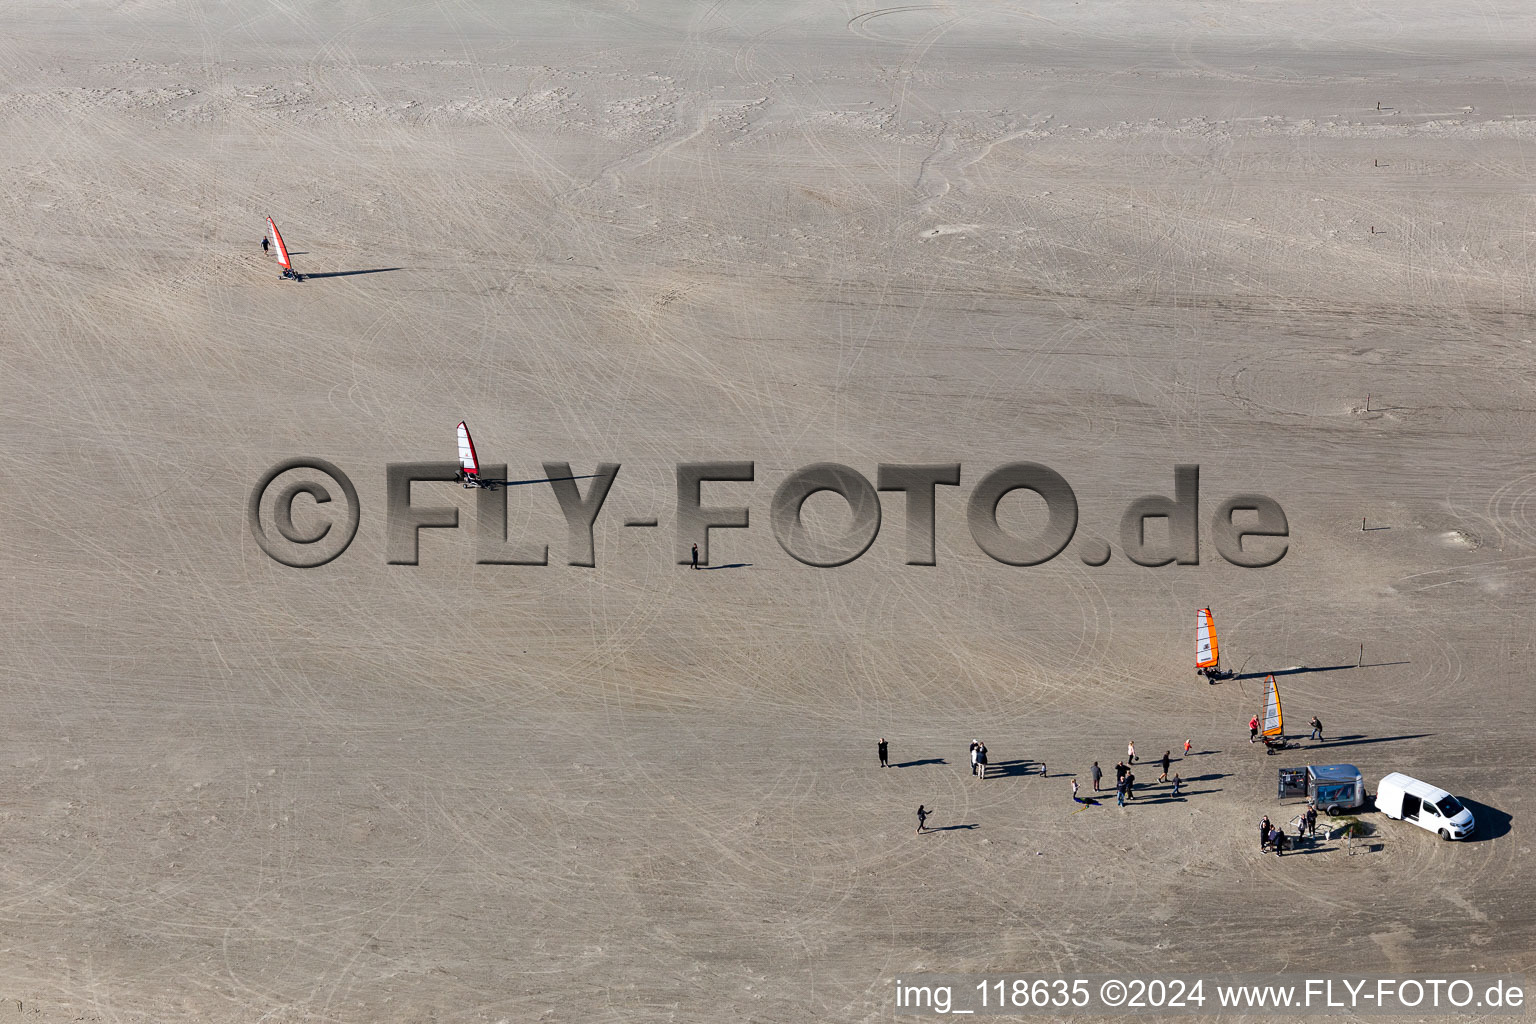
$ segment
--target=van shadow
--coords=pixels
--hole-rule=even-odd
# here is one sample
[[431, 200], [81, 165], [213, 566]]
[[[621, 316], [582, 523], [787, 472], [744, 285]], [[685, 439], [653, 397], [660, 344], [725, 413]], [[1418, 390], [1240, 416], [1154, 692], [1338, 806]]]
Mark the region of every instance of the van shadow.
[[1510, 833], [1512, 818], [1509, 814], [1477, 801], [1458, 797], [1459, 801], [1474, 815], [1475, 829], [1472, 835], [1466, 838], [1463, 842], [1480, 842], [1500, 838]]

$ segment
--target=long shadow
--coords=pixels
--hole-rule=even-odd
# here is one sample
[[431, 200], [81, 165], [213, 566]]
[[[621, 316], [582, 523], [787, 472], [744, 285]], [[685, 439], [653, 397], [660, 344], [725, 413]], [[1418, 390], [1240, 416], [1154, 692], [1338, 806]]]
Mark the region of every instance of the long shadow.
[[303, 276], [307, 280], [314, 279], [344, 277], [397, 271], [405, 268], [399, 267], [391, 267], [337, 272], [322, 272], [318, 273], [304, 272]]
[[1237, 674], [1231, 678], [1239, 680], [1254, 679], [1262, 679], [1270, 675], [1279, 676], [1327, 671], [1337, 671], [1347, 669], [1353, 669], [1358, 666], [1343, 665], [1319, 666], [1315, 667], [1303, 666], [1286, 669]]
[[[1316, 742], [1304, 741], [1298, 741], [1295, 749], [1325, 749], [1335, 747], [1371, 744], [1430, 737], [1436, 734], [1407, 734], [1395, 736], [1368, 738], [1355, 734], [1341, 737], [1337, 740]], [[1301, 745], [1306, 742], [1306, 746]]]
[[979, 824], [974, 823], [972, 824], [956, 825], [932, 828], [924, 829], [928, 832], [937, 832], [957, 830], [966, 830], [978, 828]]
[[1510, 833], [1512, 817], [1507, 813], [1480, 802], [1462, 798], [1458, 798], [1463, 805], [1473, 813], [1475, 824], [1475, 831], [1463, 842], [1481, 842], [1499, 838]]
[[700, 570], [732, 569], [737, 568], [750, 567], [753, 563], [733, 563], [715, 566], [707, 565], [698, 566]]
[[900, 768], [904, 768], [922, 766], [934, 764], [947, 764], [946, 760], [942, 758], [930, 758], [906, 762], [893, 765], [893, 767]]
[[1034, 774], [1044, 774], [1035, 772], [1033, 768], [1040, 767], [1040, 763], [1029, 759], [1018, 759], [1010, 761], [992, 762], [988, 765], [987, 778], [1019, 776]]
[[1167, 791], [1152, 794], [1140, 795], [1127, 800], [1127, 804], [1158, 804], [1172, 802], [1183, 802], [1187, 797], [1215, 793], [1223, 791], [1219, 786], [1206, 789], [1193, 789], [1185, 787], [1181, 791], [1177, 798]]
[[1190, 779], [1184, 780], [1185, 783], [1211, 781], [1227, 777], [1231, 773], [1209, 773], [1199, 776], [1192, 776]]
[[1323, 852], [1342, 848], [1339, 842], [1328, 839], [1324, 833], [1320, 832], [1314, 836], [1298, 838], [1294, 836], [1290, 837], [1292, 848], [1299, 851], [1304, 850], [1314, 852]]

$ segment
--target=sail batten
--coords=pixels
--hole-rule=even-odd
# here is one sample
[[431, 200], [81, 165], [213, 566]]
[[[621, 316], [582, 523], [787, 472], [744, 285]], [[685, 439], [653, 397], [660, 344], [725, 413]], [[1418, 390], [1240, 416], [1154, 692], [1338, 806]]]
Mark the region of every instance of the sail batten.
[[1261, 734], [1266, 737], [1278, 737], [1283, 738], [1283, 718], [1279, 692], [1277, 683], [1273, 674], [1267, 676], [1264, 711], [1262, 717]]
[[1212, 615], [1209, 609], [1197, 609], [1196, 641], [1196, 668], [1200, 669], [1218, 666], [1219, 654], [1217, 636]]

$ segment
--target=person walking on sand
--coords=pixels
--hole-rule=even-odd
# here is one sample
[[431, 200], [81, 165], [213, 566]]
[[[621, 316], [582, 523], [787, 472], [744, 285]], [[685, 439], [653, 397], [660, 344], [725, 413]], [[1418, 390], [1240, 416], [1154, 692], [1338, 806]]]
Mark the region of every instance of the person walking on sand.
[[692, 557], [691, 568], [695, 570], [699, 569], [698, 556], [698, 546], [696, 543], [692, 545]]
[[1126, 791], [1125, 781], [1123, 778], [1117, 781], [1116, 791], [1117, 795], [1117, 802], [1119, 807], [1124, 808]]
[[1095, 793], [1100, 790], [1100, 783], [1102, 776], [1102, 771], [1097, 761], [1092, 763], [1091, 772], [1091, 776]]
[[1179, 775], [1175, 774], [1172, 780], [1172, 795], [1177, 798], [1180, 794], [1182, 781]]
[[1135, 777], [1134, 773], [1128, 771], [1124, 779], [1126, 799], [1134, 799], [1134, 785]]
[[1309, 722], [1312, 732], [1310, 738], [1323, 743], [1323, 737], [1322, 733], [1323, 729], [1322, 723], [1318, 717], [1314, 715]]
[[1118, 762], [1115, 766], [1117, 787], [1123, 780], [1124, 776], [1127, 772], [1128, 768], [1124, 762]]
[[971, 769], [973, 776], [977, 775], [978, 763], [978, 757], [979, 743], [974, 738], [971, 742], [969, 756], [970, 757]]
[[1171, 751], [1166, 750], [1160, 761], [1162, 771], [1158, 781], [1163, 782], [1167, 780], [1171, 762]]
[[1269, 817], [1266, 814], [1261, 820], [1259, 827], [1259, 833], [1261, 845], [1261, 853], [1264, 852], [1267, 846], [1272, 825]]
[[1250, 731], [1250, 743], [1255, 742], [1257, 737], [1259, 724], [1257, 714], [1250, 719], [1249, 725]]
[[926, 820], [930, 812], [926, 810], [921, 803], [917, 810], [918, 826], [916, 832], [920, 833], [926, 830]]
[[1134, 740], [1128, 741], [1127, 760], [1127, 765], [1132, 765], [1137, 761], [1135, 750]]
[[888, 742], [883, 736], [878, 743], [878, 754], [881, 768], [889, 767], [888, 760]]
[[269, 251], [270, 241], [266, 236], [263, 236], [261, 244], [264, 254]]
[[1189, 756], [1191, 748], [1191, 742], [1188, 738], [1184, 741], [1183, 748], [1183, 753], [1185, 757]]
[[1079, 784], [1075, 776], [1072, 778], [1072, 798], [1075, 803], [1079, 801], [1078, 793], [1079, 791]]
[[978, 774], [978, 778], [985, 780], [987, 773], [987, 749], [984, 743], [979, 743], [976, 752]]

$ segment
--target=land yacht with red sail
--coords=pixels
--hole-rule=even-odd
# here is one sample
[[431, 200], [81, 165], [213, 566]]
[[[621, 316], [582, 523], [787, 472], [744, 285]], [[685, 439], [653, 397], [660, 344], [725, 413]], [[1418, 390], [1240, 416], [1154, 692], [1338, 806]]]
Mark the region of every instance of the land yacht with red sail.
[[269, 216], [267, 222], [271, 245], [276, 255], [277, 260], [282, 270], [281, 279], [298, 281], [302, 282], [305, 278], [294, 270], [289, 252], [274, 220]]
[[493, 490], [503, 487], [568, 480], [591, 479], [599, 474], [518, 480], [499, 480], [482, 477], [475, 445], [466, 422], [462, 420], [457, 427], [457, 438], [459, 458], [461, 466], [456, 479], [466, 488], [483, 488]]

